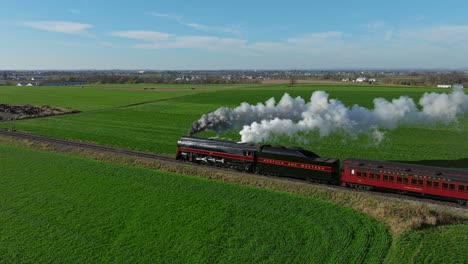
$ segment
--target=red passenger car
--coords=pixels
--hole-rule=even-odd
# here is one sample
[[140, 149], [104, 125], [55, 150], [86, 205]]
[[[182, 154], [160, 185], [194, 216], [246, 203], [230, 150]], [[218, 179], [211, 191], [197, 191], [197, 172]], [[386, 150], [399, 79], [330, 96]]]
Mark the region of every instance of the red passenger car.
[[341, 185], [367, 190], [376, 189], [393, 191], [403, 194], [415, 194], [448, 200], [456, 201], [462, 204], [466, 204], [468, 200], [468, 171], [403, 163], [377, 161], [358, 159], [347, 159], [342, 162], [341, 175]]

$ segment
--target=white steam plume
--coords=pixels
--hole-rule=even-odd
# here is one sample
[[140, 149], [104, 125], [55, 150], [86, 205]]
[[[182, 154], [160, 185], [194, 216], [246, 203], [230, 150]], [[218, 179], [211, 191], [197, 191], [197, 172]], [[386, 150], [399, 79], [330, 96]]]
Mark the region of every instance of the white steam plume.
[[405, 95], [391, 101], [381, 98], [374, 99], [374, 109], [369, 109], [356, 105], [349, 107], [345, 106], [341, 101], [334, 99], [329, 99], [329, 95], [323, 91], [315, 91], [307, 103], [300, 97], [293, 98], [286, 93], [276, 105], [274, 98], [269, 99], [263, 104], [251, 105], [244, 103], [233, 109], [222, 107], [211, 113], [203, 115], [200, 119], [192, 124], [190, 135], [209, 129], [220, 131], [237, 129], [243, 126], [240, 132], [242, 142], [262, 142], [276, 135], [283, 135], [292, 136], [300, 132], [318, 131], [321, 136], [326, 136], [338, 131], [343, 131], [349, 134], [368, 133], [378, 144], [384, 137], [384, 133], [378, 129], [394, 129], [402, 124], [416, 123], [429, 125], [439, 122], [447, 124], [456, 121], [458, 117], [468, 112], [468, 95], [464, 93], [462, 89], [456, 89], [449, 94], [441, 93], [425, 93], [418, 101], [423, 110], [418, 110], [413, 100]]

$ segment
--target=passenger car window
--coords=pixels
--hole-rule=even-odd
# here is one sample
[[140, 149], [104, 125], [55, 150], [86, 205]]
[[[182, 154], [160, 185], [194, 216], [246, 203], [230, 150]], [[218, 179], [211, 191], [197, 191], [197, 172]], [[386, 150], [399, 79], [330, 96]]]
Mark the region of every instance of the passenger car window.
[[433, 184], [434, 188], [438, 188], [439, 186], [439, 182], [434, 182]]
[[429, 179], [426, 183], [427, 187], [432, 187], [432, 181], [429, 181]]
[[448, 187], [448, 183], [442, 183], [442, 188], [447, 189]]
[[450, 190], [454, 190], [455, 188], [455, 184], [449, 184], [449, 188]]

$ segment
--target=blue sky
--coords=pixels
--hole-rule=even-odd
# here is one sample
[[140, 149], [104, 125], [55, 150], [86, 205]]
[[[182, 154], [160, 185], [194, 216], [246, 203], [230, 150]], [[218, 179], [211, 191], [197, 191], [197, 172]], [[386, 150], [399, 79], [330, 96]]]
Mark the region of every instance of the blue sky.
[[0, 69], [214, 69], [297, 69], [301, 68], [324, 69], [359, 68], [468, 68], [468, 1], [334, 1], [304, 1], [300, 0], [280, 1], [142, 1], [138, 0], [128, 1], [49, 0], [39, 1], [14, 0], [2, 3], [0, 22]]

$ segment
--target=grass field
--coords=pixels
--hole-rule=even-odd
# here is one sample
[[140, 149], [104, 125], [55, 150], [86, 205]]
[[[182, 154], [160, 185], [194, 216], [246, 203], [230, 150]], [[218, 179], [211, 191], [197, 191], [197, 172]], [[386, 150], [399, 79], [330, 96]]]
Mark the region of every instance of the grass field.
[[386, 260], [386, 263], [467, 263], [468, 259], [468, 251], [465, 249], [468, 244], [468, 224], [463, 225], [444, 226], [421, 231], [410, 231], [400, 237], [392, 248]]
[[[360, 213], [315, 199], [219, 182], [54, 154], [16, 146], [0, 145], [0, 262], [247, 262], [377, 263], [384, 261], [388, 263], [462, 263], [466, 260], [467, 224], [415, 231], [408, 231], [401, 236], [391, 239], [384, 225]], [[417, 100], [424, 92], [445, 90], [398, 87], [299, 84], [293, 88], [286, 85], [228, 86], [208, 86], [190, 91], [183, 91], [187, 86], [170, 85], [158, 88], [169, 90], [164, 92], [143, 90], [153, 85], [122, 86], [104, 85], [85, 87], [0, 87], [0, 103], [62, 106], [82, 110], [80, 114], [0, 123], [0, 127], [8, 127], [54, 137], [97, 142], [103, 144], [163, 153], [174, 153], [177, 139], [186, 134], [190, 124], [202, 115], [222, 106], [235, 106], [244, 101], [251, 103], [262, 102], [273, 96], [279, 99], [285, 92], [308, 99], [314, 90], [324, 90], [348, 105], [357, 104], [371, 108], [374, 97], [395, 98], [405, 94]], [[324, 156], [369, 158], [402, 161], [416, 161], [426, 164], [468, 168], [468, 115], [458, 123], [448, 126], [437, 125], [433, 127], [407, 126], [386, 133], [386, 139], [379, 145], [373, 145], [365, 135], [354, 139], [339, 134], [324, 138], [313, 136], [302, 146]], [[148, 101], [183, 95], [191, 95], [166, 101], [117, 109], [113, 107], [139, 102]], [[220, 135], [233, 139], [240, 139], [236, 131]], [[277, 144], [298, 145], [289, 139], [283, 137]], [[215, 136], [213, 132], [204, 132], [200, 136]]]
[[149, 90], [154, 89], [191, 89], [214, 90], [228, 88], [238, 88], [254, 86], [259, 86], [254, 84], [90, 84], [82, 86], [85, 88], [100, 89], [134, 89], [132, 90], [139, 89], [145, 89]]
[[313, 199], [282, 193], [131, 167], [94, 161], [7, 145], [0, 145], [0, 226], [0, 262], [13, 263], [78, 263], [107, 262], [184, 263], [203, 262], [256, 263], [260, 262], [333, 263], [375, 263], [383, 261], [387, 253], [390, 242], [389, 234], [383, 224], [355, 211]]
[[150, 101], [165, 98], [198, 93], [198, 91], [171, 92], [169, 89], [168, 92], [149, 92], [118, 90], [94, 89], [88, 89], [77, 87], [44, 87], [40, 86], [34, 87], [20, 87], [0, 86], [0, 103], [17, 104], [28, 104], [40, 106], [44, 105], [59, 106], [82, 111], [116, 107], [139, 102]]
[[[433, 89], [429, 90], [421, 88], [366, 86], [346, 86], [302, 84], [294, 87], [279, 85], [246, 87], [224, 91], [211, 91], [173, 100], [123, 109], [84, 113], [76, 115], [5, 123], [1, 123], [0, 127], [9, 127], [55, 137], [91, 141], [104, 144], [162, 153], [174, 153], [176, 140], [181, 136], [186, 134], [191, 123], [196, 120], [203, 114], [212, 111], [221, 106], [235, 106], [244, 101], [251, 103], [264, 101], [273, 96], [278, 99], [287, 91], [293, 96], [301, 96], [308, 99], [314, 90], [324, 90], [330, 93], [330, 97], [339, 99], [348, 105], [357, 104], [372, 108], [372, 98], [383, 97], [389, 99], [396, 98], [402, 95], [407, 95], [417, 100], [426, 91], [442, 91]], [[468, 167], [466, 152], [468, 148], [468, 115], [458, 123], [447, 127], [438, 125], [433, 127], [407, 126], [386, 133], [386, 139], [379, 145], [373, 144], [369, 138], [365, 136], [354, 139], [341, 135], [335, 135], [328, 137], [311, 136], [308, 143], [302, 146], [324, 156], [341, 157], [354, 157], [380, 159], [399, 161], [417, 161], [422, 163], [453, 167]], [[273, 144], [299, 145], [287, 138]], [[236, 131], [221, 136], [233, 139], [240, 139]], [[30, 98], [39, 97], [47, 103], [47, 96], [30, 93]], [[214, 132], [201, 133], [200, 136], [215, 136]], [[119, 91], [107, 90], [109, 94], [130, 91]], [[82, 99], [72, 99], [78, 104]], [[142, 92], [134, 92], [144, 94], [153, 94]], [[15, 90], [9, 92], [15, 95]]]

